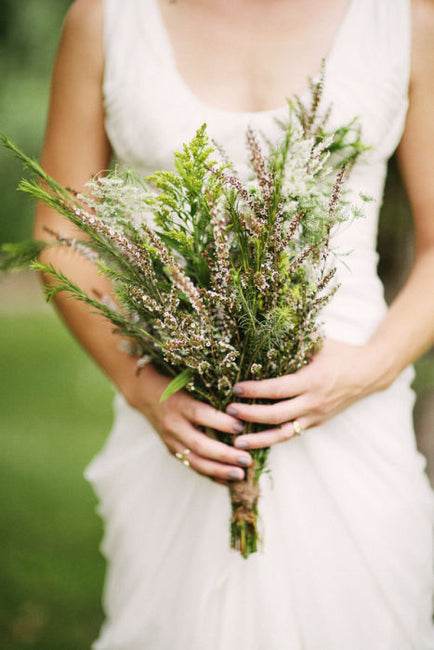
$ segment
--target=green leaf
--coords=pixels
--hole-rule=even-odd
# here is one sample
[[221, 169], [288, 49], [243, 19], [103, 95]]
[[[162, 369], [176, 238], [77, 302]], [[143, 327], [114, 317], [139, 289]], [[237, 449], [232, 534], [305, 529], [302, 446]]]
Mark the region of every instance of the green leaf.
[[192, 370], [189, 368], [187, 368], [172, 380], [163, 393], [159, 401], [161, 403], [172, 395], [186, 386], [190, 380], [192, 376]]
[[48, 242], [31, 240], [28, 240], [16, 243], [6, 243], [0, 246], [0, 272], [20, 269], [31, 266], [31, 264], [40, 254], [43, 250], [49, 246]]

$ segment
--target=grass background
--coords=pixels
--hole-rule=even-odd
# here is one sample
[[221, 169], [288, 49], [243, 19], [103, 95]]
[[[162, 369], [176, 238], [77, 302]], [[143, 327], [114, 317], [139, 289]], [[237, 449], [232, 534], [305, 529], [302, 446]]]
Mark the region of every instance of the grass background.
[[[112, 390], [107, 380], [78, 346], [52, 311], [44, 305], [35, 278], [24, 275], [0, 280], [0, 645], [7, 650], [86, 650], [97, 634], [102, 618], [100, 603], [104, 564], [98, 550], [101, 533], [100, 521], [94, 514], [95, 502], [91, 490], [82, 477], [83, 469], [101, 446], [110, 427]], [[22, 3], [15, 0], [2, 0], [0, 8], [0, 129], [28, 153], [38, 155], [43, 135], [51, 68], [62, 19], [71, 0], [43, 0]], [[393, 160], [380, 225], [379, 249], [381, 254], [380, 270], [390, 300], [397, 292], [408, 272], [412, 255], [411, 219], [405, 194]], [[22, 173], [19, 164], [0, 151], [0, 241], [14, 241], [31, 235], [33, 205], [14, 190]], [[419, 444], [428, 457], [434, 459], [433, 410], [434, 360], [429, 353], [418, 365], [416, 422]]]
[[[94, 514], [95, 502], [91, 489], [82, 478], [83, 469], [101, 446], [110, 427], [112, 390], [105, 378], [73, 340], [51, 309], [45, 307], [35, 277], [0, 278], [0, 647], [6, 650], [85, 650], [96, 636], [102, 620], [100, 600], [105, 565], [98, 549], [102, 531], [99, 518]], [[52, 65], [63, 18], [71, 0], [41, 0], [21, 3], [14, 0], [2, 0], [0, 7], [0, 129], [28, 153], [38, 156], [43, 136]], [[0, 241], [14, 241], [31, 236], [33, 204], [14, 190], [21, 175], [20, 164], [0, 150]]]
[[0, 316], [0, 375], [2, 379], [0, 395], [0, 534], [2, 552], [0, 558], [0, 647], [10, 650], [29, 648], [37, 650], [76, 650], [88, 648], [101, 623], [100, 595], [104, 566], [98, 548], [101, 532], [100, 521], [93, 513], [95, 502], [90, 488], [82, 478], [83, 469], [102, 444], [110, 426], [112, 391], [107, 381], [77, 345], [51, 311], [7, 313]]

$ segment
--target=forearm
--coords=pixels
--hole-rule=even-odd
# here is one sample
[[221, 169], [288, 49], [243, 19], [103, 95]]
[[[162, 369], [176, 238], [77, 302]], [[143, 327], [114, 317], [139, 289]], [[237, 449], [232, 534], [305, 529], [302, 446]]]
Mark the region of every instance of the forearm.
[[407, 282], [398, 296], [390, 307], [385, 317], [368, 343], [369, 355], [374, 365], [373, 372], [375, 376], [375, 386], [377, 390], [387, 387], [406, 366], [413, 362], [434, 344], [434, 247], [430, 247], [419, 254]]
[[367, 351], [372, 351], [373, 371], [379, 389], [390, 384], [400, 371], [415, 360], [434, 344], [434, 223], [433, 214], [434, 196], [433, 173], [434, 123], [432, 117], [434, 105], [434, 86], [432, 82], [434, 71], [434, 12], [429, 3], [412, 3], [413, 46], [410, 91], [410, 102], [403, 135], [397, 153], [399, 165], [410, 203], [414, 224], [416, 260], [409, 279], [370, 341]]
[[[74, 2], [66, 18], [56, 58], [53, 74], [48, 121], [41, 162], [44, 170], [64, 186], [73, 188], [78, 192], [85, 191], [85, 185], [89, 178], [107, 168], [111, 158], [111, 147], [104, 129], [103, 84], [104, 59], [103, 44], [103, 20], [101, 2]], [[57, 311], [80, 343], [109, 377], [114, 384], [128, 399], [140, 383], [148, 388], [147, 377], [152, 375], [149, 385], [159, 385], [152, 373], [159, 374], [150, 366], [143, 369], [138, 379], [136, 375], [136, 360], [119, 348], [121, 337], [113, 333], [113, 326], [89, 307], [62, 293], [54, 297]], [[41, 255], [41, 261], [52, 264], [90, 296], [96, 288], [102, 294], [111, 294], [112, 288], [109, 282], [98, 274], [96, 267], [77, 253], [65, 247], [50, 247]], [[81, 237], [71, 223], [40, 203], [37, 208], [34, 231], [35, 239], [52, 239], [49, 231], [72, 237]], [[53, 281], [43, 275], [43, 282]]]
[[[134, 401], [134, 394], [140, 390], [145, 384], [154, 385], [159, 375], [151, 365], [147, 366], [140, 371], [140, 381], [136, 373], [137, 358], [131, 356], [126, 351], [121, 349], [121, 337], [113, 332], [114, 326], [101, 315], [88, 306], [64, 292], [56, 295], [54, 299], [56, 309], [65, 324], [85, 350], [94, 360], [128, 401]], [[48, 249], [41, 255], [41, 261], [52, 264], [62, 272], [88, 294], [92, 295], [95, 289], [101, 294], [111, 295], [111, 285], [107, 280], [98, 275], [96, 267], [68, 249], [61, 248], [57, 249]], [[44, 284], [54, 281], [41, 274], [41, 279]], [[161, 385], [161, 392], [165, 388]]]

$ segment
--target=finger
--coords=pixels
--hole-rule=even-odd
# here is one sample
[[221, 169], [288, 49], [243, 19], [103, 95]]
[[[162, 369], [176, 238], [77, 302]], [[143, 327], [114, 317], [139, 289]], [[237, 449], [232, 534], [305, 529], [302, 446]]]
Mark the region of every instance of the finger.
[[242, 452], [234, 447], [223, 443], [208, 436], [194, 427], [188, 420], [177, 420], [174, 426], [170, 426], [168, 431], [169, 435], [177, 441], [177, 446], [190, 449], [195, 455], [224, 464], [231, 467], [231, 469], [248, 467], [252, 462], [252, 458], [248, 452]]
[[239, 420], [231, 415], [218, 410], [207, 404], [194, 400], [189, 400], [183, 409], [183, 413], [191, 422], [223, 432], [230, 433], [239, 433], [244, 429], [244, 424]]
[[229, 481], [235, 481], [244, 479], [244, 472], [241, 468], [217, 462], [201, 456], [190, 450], [189, 453], [185, 453], [187, 448], [182, 446], [179, 441], [174, 438], [169, 442], [169, 446], [173, 454], [177, 453], [183, 455], [191, 468], [203, 475], [212, 478], [218, 482], [225, 483]]
[[[234, 441], [235, 446], [245, 449], [257, 449], [269, 447], [275, 444], [287, 441], [297, 436], [292, 422], [286, 422], [279, 427], [263, 431], [258, 433], [241, 436]], [[308, 428], [308, 420], [305, 418], [296, 418], [303, 431]]]
[[220, 485], [227, 487], [228, 485], [228, 481], [226, 480], [219, 479], [211, 477], [210, 477], [212, 480]]
[[300, 415], [305, 415], [308, 409], [307, 400], [306, 396], [302, 396], [291, 399], [264, 405], [260, 404], [231, 403], [227, 408], [227, 412], [245, 421], [267, 424], [280, 424], [292, 420]]
[[234, 385], [233, 390], [235, 395], [242, 397], [276, 399], [282, 399], [295, 396], [305, 391], [308, 387], [308, 382], [306, 376], [305, 367], [297, 372], [292, 374], [279, 377], [255, 381], [250, 381], [240, 382]]

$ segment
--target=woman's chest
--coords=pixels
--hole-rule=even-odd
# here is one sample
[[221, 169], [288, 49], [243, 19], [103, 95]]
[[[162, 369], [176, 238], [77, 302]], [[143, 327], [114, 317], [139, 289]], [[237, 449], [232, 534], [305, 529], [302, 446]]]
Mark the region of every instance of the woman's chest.
[[291, 0], [273, 0], [250, 2], [239, 0], [233, 2], [204, 0], [193, 2], [178, 0], [174, 3], [167, 0], [155, 0], [162, 28], [169, 43], [177, 70], [190, 90], [205, 103], [223, 109], [235, 111], [260, 111], [282, 106], [289, 95], [302, 92], [306, 86], [306, 79], [317, 74], [322, 59], [327, 56], [333, 45], [350, 5], [350, 0], [333, 0], [327, 3], [316, 0], [308, 0], [302, 3]]

